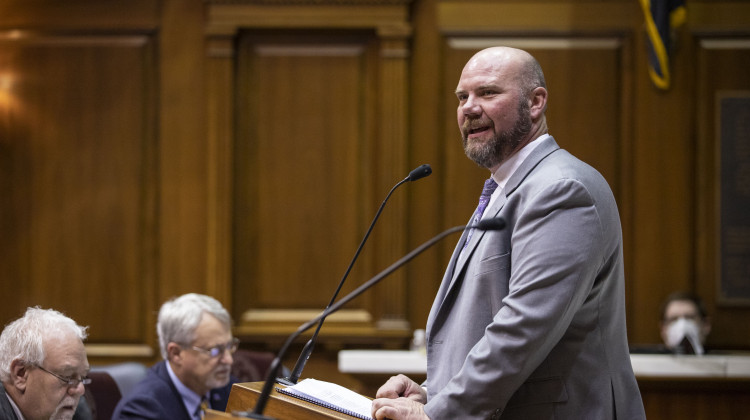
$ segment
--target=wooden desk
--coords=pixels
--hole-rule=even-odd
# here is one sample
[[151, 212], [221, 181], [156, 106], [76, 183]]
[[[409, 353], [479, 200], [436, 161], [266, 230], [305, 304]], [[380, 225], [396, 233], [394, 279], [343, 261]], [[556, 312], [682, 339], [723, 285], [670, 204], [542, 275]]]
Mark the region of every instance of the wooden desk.
[[706, 355], [702, 356], [642, 355], [638, 354], [631, 357], [648, 419], [671, 419], [676, 418], [713, 420], [746, 418], [750, 412], [750, 357], [743, 355]]
[[[631, 361], [641, 393], [648, 419], [734, 420], [747, 418], [750, 411], [750, 355], [725, 355], [683, 356], [632, 354]], [[339, 352], [339, 371], [351, 375], [363, 386], [357, 391], [365, 395], [373, 395], [388, 377], [401, 372], [418, 382], [424, 381], [426, 372], [426, 358], [422, 353], [402, 351], [359, 350], [346, 350]]]
[[205, 415], [204, 420], [213, 420], [234, 419], [239, 419], [243, 417], [240, 417], [234, 416], [228, 413], [223, 412], [210, 409], [206, 411]]

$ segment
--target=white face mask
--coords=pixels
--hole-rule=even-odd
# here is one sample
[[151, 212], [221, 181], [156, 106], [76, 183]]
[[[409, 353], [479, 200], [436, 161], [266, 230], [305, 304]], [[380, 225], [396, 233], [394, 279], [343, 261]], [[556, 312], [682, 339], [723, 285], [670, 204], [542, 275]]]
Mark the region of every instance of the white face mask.
[[684, 339], [686, 339], [692, 347], [696, 355], [700, 355], [704, 353], [704, 350], [700, 338], [699, 328], [698, 324], [694, 321], [683, 318], [679, 318], [668, 326], [667, 331], [667, 344], [670, 349], [678, 349]]

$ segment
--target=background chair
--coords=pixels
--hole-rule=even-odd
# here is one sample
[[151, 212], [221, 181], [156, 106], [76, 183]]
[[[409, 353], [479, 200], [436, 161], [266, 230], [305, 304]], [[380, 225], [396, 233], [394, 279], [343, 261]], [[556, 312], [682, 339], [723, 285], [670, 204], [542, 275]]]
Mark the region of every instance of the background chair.
[[138, 382], [146, 376], [148, 369], [145, 365], [137, 362], [126, 362], [117, 364], [96, 367], [92, 367], [88, 376], [92, 379], [92, 383], [86, 387], [86, 391], [73, 420], [110, 420], [117, 404], [121, 398], [129, 393]]
[[[264, 381], [267, 377], [269, 368], [275, 357], [275, 354], [268, 352], [261, 352], [239, 349], [233, 355], [234, 360], [232, 370], [232, 375], [236, 377], [239, 382], [249, 382]], [[282, 365], [280, 376], [288, 376], [290, 373], [289, 369]]]

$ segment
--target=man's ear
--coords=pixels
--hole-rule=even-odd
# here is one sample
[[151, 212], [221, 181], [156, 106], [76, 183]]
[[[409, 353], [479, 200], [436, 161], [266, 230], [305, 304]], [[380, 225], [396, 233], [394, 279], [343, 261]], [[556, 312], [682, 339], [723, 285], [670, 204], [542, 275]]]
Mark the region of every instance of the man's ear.
[[16, 359], [11, 362], [10, 369], [10, 380], [13, 385], [22, 392], [25, 390], [29, 375], [30, 371], [27, 364], [23, 360]]
[[532, 119], [535, 120], [541, 117], [545, 113], [547, 101], [547, 90], [543, 87], [537, 87], [531, 92], [530, 103], [530, 114]]
[[167, 360], [178, 365], [182, 364], [182, 360], [181, 353], [182, 349], [177, 343], [171, 342], [167, 344]]

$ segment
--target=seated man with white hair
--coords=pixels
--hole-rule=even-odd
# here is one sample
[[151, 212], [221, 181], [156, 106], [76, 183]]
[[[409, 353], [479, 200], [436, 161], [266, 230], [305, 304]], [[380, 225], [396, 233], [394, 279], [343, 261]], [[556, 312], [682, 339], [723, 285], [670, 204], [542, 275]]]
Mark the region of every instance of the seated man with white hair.
[[36, 307], [27, 309], [24, 316], [7, 325], [0, 336], [0, 379], [3, 385], [5, 395], [0, 397], [0, 419], [15, 420], [68, 420], [72, 419], [81, 398], [85, 391], [84, 385], [91, 381], [87, 378], [89, 366], [83, 342], [87, 336], [86, 327], [79, 326], [75, 321], [55, 310]]

